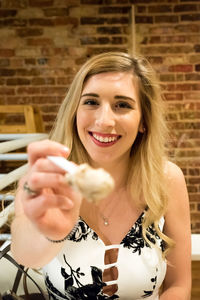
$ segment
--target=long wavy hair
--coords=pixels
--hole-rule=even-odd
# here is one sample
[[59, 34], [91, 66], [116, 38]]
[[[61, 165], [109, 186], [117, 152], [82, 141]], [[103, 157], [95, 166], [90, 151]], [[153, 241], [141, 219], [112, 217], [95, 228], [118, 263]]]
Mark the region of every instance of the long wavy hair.
[[128, 180], [128, 186], [134, 198], [143, 199], [147, 208], [143, 224], [143, 235], [149, 244], [147, 229], [150, 224], [154, 224], [156, 230], [159, 235], [164, 241], [167, 247], [165, 248], [170, 248], [173, 243], [167, 236], [162, 233], [159, 227], [159, 221], [166, 211], [168, 202], [167, 189], [165, 178], [166, 174], [164, 172], [167, 159], [166, 150], [166, 142], [168, 138], [168, 132], [165, 120], [165, 113], [164, 103], [161, 97], [160, 88], [153, 69], [149, 63], [144, 57], [136, 56], [132, 57], [128, 54], [123, 52], [109, 52], [97, 55], [89, 59], [81, 68], [76, 75], [60, 108], [57, 117], [55, 124], [50, 135], [50, 138], [67, 146], [71, 151], [69, 159], [79, 164], [85, 162], [89, 162], [89, 157], [78, 136], [76, 125], [76, 114], [84, 84], [93, 75], [106, 72], [132, 72], [138, 85], [140, 104], [141, 102], [142, 119], [144, 130], [142, 134], [139, 131], [130, 153], [130, 166]]

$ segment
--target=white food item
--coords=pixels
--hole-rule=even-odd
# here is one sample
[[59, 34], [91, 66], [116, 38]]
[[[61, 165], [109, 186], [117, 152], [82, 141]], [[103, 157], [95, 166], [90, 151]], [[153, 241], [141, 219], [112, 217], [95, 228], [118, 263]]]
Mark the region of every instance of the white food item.
[[100, 200], [104, 198], [113, 190], [114, 186], [114, 181], [110, 174], [103, 169], [102, 168], [96, 169], [95, 169], [91, 167], [87, 164], [82, 164], [77, 167], [77, 168], [75, 172], [71, 173], [66, 173], [66, 177], [68, 184], [69, 184], [75, 189], [82, 193], [83, 197], [87, 199], [88, 201], [96, 203]]

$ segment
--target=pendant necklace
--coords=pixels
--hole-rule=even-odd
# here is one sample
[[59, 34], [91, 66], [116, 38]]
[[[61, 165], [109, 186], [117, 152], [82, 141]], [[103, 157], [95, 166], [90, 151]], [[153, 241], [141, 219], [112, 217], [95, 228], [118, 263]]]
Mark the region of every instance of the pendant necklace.
[[109, 226], [109, 219], [102, 214], [100, 214], [100, 216], [102, 219], [105, 226]]
[[110, 210], [112, 211], [108, 214], [107, 218], [102, 212], [98, 211], [98, 213], [103, 222], [104, 226], [109, 226], [110, 224], [110, 223], [109, 219], [114, 211], [115, 209], [116, 211], [117, 206], [119, 205], [119, 201], [118, 200], [117, 204], [114, 209]]

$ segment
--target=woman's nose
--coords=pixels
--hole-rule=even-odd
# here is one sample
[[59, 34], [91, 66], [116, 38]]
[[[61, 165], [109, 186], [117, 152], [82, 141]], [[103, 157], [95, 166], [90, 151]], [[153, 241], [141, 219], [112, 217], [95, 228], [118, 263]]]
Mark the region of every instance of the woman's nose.
[[99, 127], [113, 127], [115, 124], [115, 115], [110, 105], [104, 105], [100, 107], [96, 113], [96, 125]]

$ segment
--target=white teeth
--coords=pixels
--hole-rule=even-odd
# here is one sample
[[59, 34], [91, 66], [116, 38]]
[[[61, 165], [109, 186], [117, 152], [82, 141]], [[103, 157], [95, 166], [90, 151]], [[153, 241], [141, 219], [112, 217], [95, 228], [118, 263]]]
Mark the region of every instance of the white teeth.
[[93, 137], [97, 140], [104, 143], [116, 141], [114, 140], [117, 140], [117, 137], [106, 137], [98, 136], [97, 134], [93, 134]]

